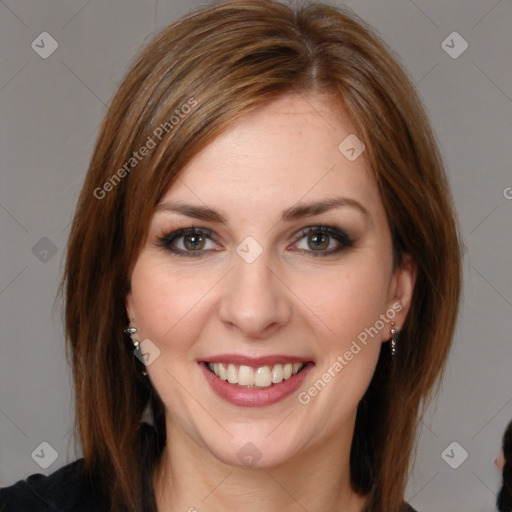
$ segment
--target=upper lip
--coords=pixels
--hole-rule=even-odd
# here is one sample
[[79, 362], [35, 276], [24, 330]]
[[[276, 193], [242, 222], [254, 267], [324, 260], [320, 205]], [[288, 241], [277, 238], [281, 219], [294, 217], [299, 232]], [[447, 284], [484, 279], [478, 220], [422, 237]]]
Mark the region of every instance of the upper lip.
[[312, 361], [312, 359], [307, 357], [301, 357], [285, 355], [274, 355], [255, 357], [254, 358], [246, 356], [234, 354], [220, 354], [203, 359], [201, 360], [207, 363], [229, 363], [237, 365], [242, 365], [254, 367], [270, 366], [275, 364], [284, 363], [306, 363]]

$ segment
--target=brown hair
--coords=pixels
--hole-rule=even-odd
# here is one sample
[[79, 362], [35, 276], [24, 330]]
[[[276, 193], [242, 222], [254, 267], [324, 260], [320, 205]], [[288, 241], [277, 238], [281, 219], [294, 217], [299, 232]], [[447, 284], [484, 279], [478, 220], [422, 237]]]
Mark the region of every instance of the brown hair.
[[[205, 7], [181, 19], [160, 32], [141, 52], [114, 96], [99, 133], [72, 226], [64, 278], [67, 351], [71, 348], [76, 400], [75, 430], [80, 439], [87, 472], [111, 500], [112, 510], [141, 511], [151, 472], [165, 445], [164, 406], [146, 378], [140, 376], [142, 365], [133, 355], [131, 345], [123, 330], [128, 325], [125, 304], [131, 270], [145, 241], [151, 216], [160, 198], [195, 154], [243, 115], [286, 93], [326, 92], [345, 107], [366, 147], [366, 157], [374, 174], [389, 219], [397, 265], [407, 252], [417, 264], [417, 279], [407, 320], [402, 328], [397, 355], [391, 360], [388, 350], [382, 350], [373, 380], [359, 405], [351, 453], [351, 479], [354, 490], [368, 496], [365, 511], [397, 511], [402, 504], [417, 428], [434, 391], [438, 393], [456, 322], [461, 284], [460, 244], [454, 208], [438, 147], [418, 96], [399, 63], [362, 20], [346, 10], [316, 3], [290, 7], [272, 0], [236, 0]], [[141, 417], [148, 402], [152, 407], [156, 428], [143, 447], [139, 430]], [[133, 156], [144, 146], [152, 148], [143, 158]]]

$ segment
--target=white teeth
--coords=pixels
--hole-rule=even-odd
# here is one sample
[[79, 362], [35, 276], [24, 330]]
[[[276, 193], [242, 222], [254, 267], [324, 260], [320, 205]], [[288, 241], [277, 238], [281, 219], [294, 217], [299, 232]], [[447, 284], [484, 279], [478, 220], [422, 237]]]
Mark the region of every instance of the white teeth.
[[246, 366], [241, 365], [239, 369], [238, 378], [238, 384], [245, 386], [251, 386], [255, 384], [255, 377], [253, 368]]
[[272, 383], [278, 383], [282, 381], [284, 377], [283, 368], [284, 367], [280, 364], [276, 364], [273, 368], [272, 373]]
[[227, 375], [227, 381], [232, 384], [234, 384], [238, 383], [238, 373], [236, 368], [233, 364], [229, 364], [228, 366]]
[[256, 368], [244, 365], [237, 366], [237, 365], [225, 363], [208, 363], [208, 366], [215, 375], [221, 379], [227, 381], [232, 384], [236, 384], [243, 386], [270, 387], [273, 384], [277, 384], [295, 375], [304, 367], [304, 363], [294, 363], [276, 364], [272, 367], [268, 366], [264, 366]]
[[267, 366], [261, 367], [256, 370], [254, 380], [256, 386], [263, 387], [267, 387], [271, 385], [272, 381], [270, 368]]
[[219, 370], [218, 376], [223, 380], [227, 380], [227, 372], [225, 366], [221, 363], [215, 363], [213, 367], [218, 366], [218, 372]]

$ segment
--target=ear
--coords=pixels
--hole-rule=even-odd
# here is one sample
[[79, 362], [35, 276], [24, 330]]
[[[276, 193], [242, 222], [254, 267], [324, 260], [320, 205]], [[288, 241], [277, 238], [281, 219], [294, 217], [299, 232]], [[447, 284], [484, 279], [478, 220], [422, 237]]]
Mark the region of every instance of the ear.
[[132, 290], [128, 291], [125, 297], [125, 305], [127, 313], [127, 315], [131, 323], [133, 321], [135, 317], [134, 315], [133, 296], [131, 291]]
[[410, 308], [411, 301], [416, 281], [417, 273], [417, 265], [409, 254], [404, 254], [401, 265], [395, 270], [390, 283], [388, 306], [397, 312], [394, 320], [396, 329], [400, 330], [404, 323]]
[[503, 469], [506, 461], [504, 455], [503, 451], [501, 451], [499, 455], [495, 458], [494, 463], [497, 468], [500, 472], [503, 472]]

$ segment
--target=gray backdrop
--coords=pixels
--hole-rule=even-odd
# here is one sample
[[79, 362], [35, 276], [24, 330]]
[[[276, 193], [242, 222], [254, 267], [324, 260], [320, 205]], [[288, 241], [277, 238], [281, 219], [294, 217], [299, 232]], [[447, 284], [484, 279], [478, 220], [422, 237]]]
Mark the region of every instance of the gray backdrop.
[[[0, 419], [1, 445], [0, 485], [6, 485], [35, 472], [48, 474], [77, 457], [70, 434], [73, 409], [69, 370], [64, 357], [62, 324], [59, 311], [52, 308], [61, 272], [70, 220], [101, 120], [112, 95], [135, 53], [157, 31], [203, 1], [138, 0], [6, 0], [0, 3], [0, 75], [1, 157], [0, 221], [1, 235], [0, 300], [2, 347], [0, 374]], [[492, 511], [502, 477], [492, 463], [499, 450], [502, 434], [512, 415], [510, 330], [512, 326], [511, 220], [512, 212], [512, 28], [512, 3], [508, 0], [352, 0], [346, 4], [374, 27], [400, 58], [417, 85], [433, 122], [446, 161], [466, 244], [464, 303], [440, 398], [429, 412], [419, 437], [416, 465], [410, 479], [406, 499], [420, 511]]]

